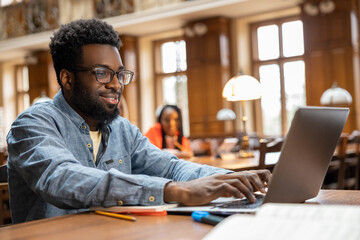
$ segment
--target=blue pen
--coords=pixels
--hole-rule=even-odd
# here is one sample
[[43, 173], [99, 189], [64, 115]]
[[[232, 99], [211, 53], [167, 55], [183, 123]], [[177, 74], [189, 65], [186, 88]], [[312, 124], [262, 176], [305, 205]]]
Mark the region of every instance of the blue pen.
[[207, 223], [205, 224], [215, 225], [222, 221], [224, 218], [224, 217], [213, 215], [208, 212], [200, 211], [194, 211], [191, 216], [192, 216], [193, 220], [197, 221], [198, 222]]

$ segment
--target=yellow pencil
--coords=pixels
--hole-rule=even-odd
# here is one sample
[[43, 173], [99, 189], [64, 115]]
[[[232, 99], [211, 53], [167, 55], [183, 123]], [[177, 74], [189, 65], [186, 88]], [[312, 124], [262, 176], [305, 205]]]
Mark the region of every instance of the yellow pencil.
[[114, 213], [99, 211], [95, 211], [96, 214], [112, 217], [131, 221], [136, 221], [136, 218], [132, 216], [125, 215]]
[[176, 140], [174, 143], [174, 145], [180, 149], [182, 151], [184, 151], [184, 149], [182, 145], [180, 145], [180, 142], [179, 144]]

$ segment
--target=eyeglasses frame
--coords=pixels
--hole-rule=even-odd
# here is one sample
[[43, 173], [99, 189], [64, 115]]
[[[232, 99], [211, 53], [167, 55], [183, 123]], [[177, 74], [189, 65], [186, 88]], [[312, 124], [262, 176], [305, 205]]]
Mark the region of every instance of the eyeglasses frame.
[[[71, 68], [72, 71], [77, 72], [84, 72], [91, 71], [95, 76], [95, 78], [97, 82], [102, 84], [106, 84], [110, 83], [115, 75], [115, 73], [117, 77], [120, 84], [124, 86], [125, 85], [127, 85], [131, 83], [133, 79], [134, 73], [133, 71], [124, 69], [121, 69], [117, 71], [115, 71], [110, 68], [106, 66], [97, 66], [89, 67], [75, 66]], [[111, 76], [109, 81], [107, 82], [103, 82], [98, 80], [96, 73], [96, 68], [102, 68], [111, 71]], [[131, 75], [131, 78], [129, 82], [127, 83], [121, 83], [120, 81], [120, 77], [119, 77], [121, 73], [125, 73], [124, 72]]]

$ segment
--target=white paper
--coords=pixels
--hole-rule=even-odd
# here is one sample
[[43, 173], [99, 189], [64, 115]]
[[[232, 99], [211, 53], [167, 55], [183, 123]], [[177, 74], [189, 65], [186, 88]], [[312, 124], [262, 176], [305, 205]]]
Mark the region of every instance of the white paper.
[[233, 239], [256, 240], [262, 240], [266, 239], [275, 240], [302, 240], [306, 239], [323, 240], [356, 240], [360, 239], [360, 206], [321, 205], [299, 204], [265, 204], [255, 216], [251, 215], [244, 215], [238, 214], [228, 217], [214, 228], [209, 234], [205, 236], [204, 240], [213, 240], [224, 239], [229, 240]]

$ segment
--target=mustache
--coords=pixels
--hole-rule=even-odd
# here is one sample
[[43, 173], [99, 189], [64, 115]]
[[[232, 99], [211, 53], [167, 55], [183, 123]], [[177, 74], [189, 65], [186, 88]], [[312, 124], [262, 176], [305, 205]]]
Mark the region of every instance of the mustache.
[[118, 90], [110, 89], [107, 91], [102, 91], [101, 94], [108, 95], [106, 94], [111, 94], [112, 95], [113, 94], [119, 96], [119, 99], [122, 94], [122, 91], [119, 90], [118, 92]]

